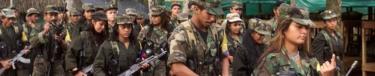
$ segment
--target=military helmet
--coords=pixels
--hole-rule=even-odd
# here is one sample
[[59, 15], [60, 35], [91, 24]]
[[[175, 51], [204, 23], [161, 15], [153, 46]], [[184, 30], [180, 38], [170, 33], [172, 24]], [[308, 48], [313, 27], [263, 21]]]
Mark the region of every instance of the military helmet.
[[271, 33], [272, 29], [273, 28], [269, 25], [264, 24], [266, 23], [258, 23], [253, 29], [254, 31], [260, 34], [269, 36], [273, 33]]
[[338, 17], [340, 15], [338, 15], [334, 12], [331, 10], [325, 10], [325, 11], [321, 13], [322, 18], [325, 20], [327, 20]]

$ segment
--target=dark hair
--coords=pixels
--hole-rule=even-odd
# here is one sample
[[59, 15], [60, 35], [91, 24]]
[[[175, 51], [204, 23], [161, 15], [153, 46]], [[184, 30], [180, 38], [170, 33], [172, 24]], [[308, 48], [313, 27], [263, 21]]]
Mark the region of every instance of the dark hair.
[[[169, 23], [170, 21], [170, 17], [167, 12], [165, 12], [161, 13], [160, 15], [157, 15], [161, 17], [161, 23], [160, 21], [161, 28], [168, 31], [168, 32], [172, 32], [173, 29]], [[154, 25], [154, 24], [151, 23], [151, 25]], [[154, 26], [150, 26], [152, 27]]]
[[[130, 27], [132, 29], [130, 34], [129, 39], [131, 43], [136, 43], [137, 41], [137, 36], [135, 31], [136, 30], [132, 28], [136, 25], [135, 24], [131, 24], [133, 25], [130, 25], [129, 29]], [[120, 26], [119, 24], [115, 24], [113, 31], [114, 29], [114, 34], [113, 32], [114, 36], [112, 37], [116, 37], [113, 39], [118, 39], [119, 30], [118, 30]], [[129, 24], [124, 24], [127, 25]]]
[[179, 4], [172, 4], [170, 8], [172, 9], [172, 8], [176, 6], [181, 7], [183, 7]]

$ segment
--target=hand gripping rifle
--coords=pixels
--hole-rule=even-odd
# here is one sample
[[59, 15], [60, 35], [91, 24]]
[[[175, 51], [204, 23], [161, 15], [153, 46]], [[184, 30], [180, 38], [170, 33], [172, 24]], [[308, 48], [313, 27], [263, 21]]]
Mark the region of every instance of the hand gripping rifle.
[[167, 51], [165, 51], [162, 49], [161, 48], [162, 52], [159, 54], [153, 55], [149, 57], [143, 61], [133, 65], [127, 70], [124, 72], [118, 75], [119, 76], [130, 76], [134, 73], [140, 69], [142, 68], [140, 67], [144, 64], [147, 64], [154, 61], [159, 59], [161, 57], [167, 53]]
[[[30, 63], [30, 59], [27, 59], [21, 56], [25, 55], [27, 52], [31, 51], [30, 50], [30, 46], [26, 46], [25, 49], [21, 50], [20, 53], [19, 53], [14, 57], [10, 60], [10, 64], [11, 64], [13, 69], [16, 69], [15, 64], [16, 61], [18, 61], [22, 63]], [[0, 71], [0, 75], [2, 75], [5, 71], [7, 68], [1, 68]]]

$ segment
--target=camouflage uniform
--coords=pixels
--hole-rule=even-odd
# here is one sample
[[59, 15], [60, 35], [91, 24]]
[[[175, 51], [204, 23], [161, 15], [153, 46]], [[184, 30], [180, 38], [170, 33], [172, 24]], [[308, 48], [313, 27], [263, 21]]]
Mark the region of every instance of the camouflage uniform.
[[[49, 32], [44, 35], [42, 34], [44, 33], [40, 32], [36, 35], [38, 36], [33, 37], [31, 41], [32, 41], [34, 45], [32, 46], [35, 47], [37, 55], [34, 61], [33, 66], [34, 64], [33, 71], [33, 76], [40, 76], [49, 75], [60, 76], [64, 76], [64, 69], [63, 65], [65, 50], [66, 49], [65, 45], [63, 41], [64, 33], [63, 28], [64, 30], [63, 25], [56, 25], [56, 23], [49, 23], [45, 22], [44, 24], [48, 24], [50, 25]], [[54, 6], [48, 5], [45, 9], [45, 13], [53, 14], [57, 14], [58, 12], [55, 8]], [[56, 36], [59, 36], [59, 38], [54, 37]]]
[[[342, 61], [344, 56], [344, 47], [343, 38], [341, 34], [337, 31], [335, 30], [331, 32], [328, 32], [328, 28], [323, 28], [316, 36], [312, 42], [312, 45], [313, 53], [320, 63], [324, 63], [326, 61], [331, 59], [333, 53], [334, 54], [339, 57], [335, 57], [338, 58], [337, 61], [338, 68], [340, 68], [339, 71], [342, 72], [338, 75], [344, 75], [345, 73], [346, 67], [344, 67], [344, 65]], [[330, 10], [327, 10], [322, 13], [324, 21], [325, 20], [333, 19], [339, 17], [334, 12]]]
[[[175, 28], [171, 35], [169, 39], [169, 41], [170, 47], [169, 45], [170, 52], [168, 60], [168, 66], [170, 66], [175, 63], [180, 63], [184, 64], [191, 70], [197, 74], [201, 76], [213, 76], [221, 74], [220, 69], [220, 61], [219, 63], [221, 53], [219, 48], [218, 31], [216, 27], [212, 26], [213, 25], [209, 26], [208, 25], [207, 32], [200, 31], [196, 28], [194, 26], [192, 22], [192, 20], [187, 20], [189, 21], [182, 22], [179, 26]], [[204, 6], [205, 10], [209, 13], [216, 16], [218, 15], [222, 15], [223, 14], [222, 10], [217, 8], [214, 6], [210, 6], [210, 3], [203, 2], [197, 1], [191, 1], [194, 3], [198, 5]]]
[[[19, 27], [15, 25], [14, 24], [16, 23], [12, 23], [9, 27], [5, 27], [5, 25], [1, 24], [0, 25], [0, 51], [0, 60], [5, 60], [10, 59], [17, 55], [20, 51], [21, 50], [23, 45], [21, 41], [21, 31]], [[2, 9], [1, 11], [1, 15], [5, 17], [4, 18], [14, 18], [16, 17], [14, 11], [10, 9]], [[8, 68], [7, 71], [6, 69], [2, 75], [3, 76], [14, 76], [19, 75], [16, 73], [18, 69], [18, 65], [16, 68]]]
[[[38, 28], [42, 27], [37, 23], [34, 24], [34, 27], [32, 27], [32, 25], [26, 22], [25, 23], [21, 25], [22, 33], [21, 31], [22, 38], [21, 38], [24, 45], [25, 43], [25, 46], [30, 45], [32, 45], [32, 42], [30, 42], [31, 38], [37, 35], [38, 31], [40, 31], [40, 29]], [[21, 63], [18, 65], [15, 66], [19, 66], [20, 71], [19, 69], [17, 72], [17, 74], [24, 74], [22, 75], [18, 75], [21, 76], [28, 76], [32, 74], [32, 70], [33, 66], [31, 63], [33, 62], [35, 61], [33, 61], [36, 55], [36, 53], [34, 52], [30, 52], [26, 55], [23, 56], [26, 58], [28, 58], [32, 60], [30, 61], [32, 62], [27, 64]], [[39, 11], [38, 10], [34, 8], [31, 8], [27, 10], [27, 16], [34, 14], [39, 14]], [[33, 50], [35, 49], [30, 49]]]
[[[281, 46], [280, 49], [274, 48], [269, 48], [266, 50], [270, 52], [265, 52], [264, 57], [261, 57], [261, 60], [257, 68], [255, 69], [254, 74], [256, 76], [273, 76], [277, 75], [286, 76], [317, 76], [319, 75], [319, 71], [320, 65], [317, 59], [313, 57], [312, 57], [305, 51], [301, 51], [301, 49], [297, 49], [297, 55], [293, 56], [288, 56], [287, 54], [288, 50], [284, 47], [286, 46]], [[315, 24], [309, 19], [309, 12], [305, 9], [301, 8], [297, 8], [292, 11], [297, 11], [297, 10], [301, 12], [301, 14], [297, 13], [288, 13], [289, 18], [294, 22], [298, 23], [302, 26], [310, 27], [314, 27]], [[296, 58], [300, 58], [300, 64], [296, 63]]]
[[[131, 68], [130, 67], [130, 66], [137, 63], [139, 56], [140, 49], [137, 40], [130, 40], [128, 48], [126, 48], [123, 42], [121, 42], [117, 39], [115, 40], [109, 40], [105, 41], [101, 46], [100, 45], [99, 52], [95, 58], [94, 65], [94, 76], [115, 76], [122, 73]], [[130, 22], [129, 17], [120, 16], [117, 20], [117, 24], [131, 24], [130, 27], [134, 26], [133, 25], [133, 22]], [[134, 37], [133, 32], [130, 37]], [[136, 76], [139, 74], [137, 73], [136, 74], [132, 74]], [[118, 27], [120, 26], [115, 26], [115, 28]]]
[[[142, 45], [144, 45], [142, 49], [144, 50], [146, 49], [150, 49], [153, 51], [150, 53], [146, 53], [146, 56], [142, 56], [143, 58], [147, 58], [147, 57], [152, 55], [153, 54], [160, 54], [161, 52], [160, 48], [161, 49], [165, 49], [168, 47], [166, 46], [168, 37], [170, 35], [170, 31], [173, 29], [173, 25], [172, 25], [168, 23], [166, 24], [168, 25], [161, 25], [162, 28], [153, 27], [152, 23], [148, 26], [144, 26], [141, 31], [140, 31], [137, 39], [140, 41], [142, 41]], [[164, 76], [168, 74], [166, 63], [167, 59], [167, 55], [161, 57], [161, 59], [151, 63], [151, 65], [152, 67], [149, 69], [148, 74], [152, 76]], [[165, 11], [162, 7], [156, 6], [155, 6], [150, 9], [152, 10], [151, 13], [153, 15], [157, 15], [161, 16], [162, 13], [165, 13]], [[147, 47], [149, 42], [154, 43], [148, 47]], [[167, 27], [165, 28], [163, 28], [163, 26]]]
[[[85, 11], [83, 12], [88, 11], [93, 11], [94, 13], [95, 10], [94, 5], [91, 3], [85, 3], [82, 5], [82, 9]], [[91, 24], [91, 21], [89, 20], [84, 18], [83, 21], [84, 19], [84, 26], [82, 26], [83, 30], [85, 30], [85, 31], [89, 29]], [[83, 15], [83, 17], [84, 17], [84, 16]]]
[[[106, 40], [106, 35], [105, 37], [104, 31], [100, 34], [99, 34], [95, 31], [93, 27], [88, 31], [83, 31], [81, 32], [79, 37], [74, 40], [71, 46], [68, 50], [66, 55], [65, 55], [66, 71], [68, 72], [68, 76], [70, 74], [74, 74], [93, 64], [99, 48], [102, 43]], [[97, 13], [94, 13], [93, 18], [94, 19], [106, 21], [107, 19], [104, 13], [99, 12], [95, 12]], [[91, 75], [93, 73], [88, 73], [88, 75]]]
[[[67, 43], [71, 43], [71, 40], [76, 40], [74, 39], [79, 37], [77, 36], [79, 36], [81, 31], [84, 31], [84, 27], [83, 29], [84, 25], [80, 22], [75, 23], [69, 22], [64, 25], [65, 31], [67, 35], [66, 37], [65, 35], [65, 40]], [[71, 16], [81, 16], [81, 14], [78, 10], [74, 9], [70, 10], [69, 9], [68, 15]]]
[[[219, 33], [219, 39], [221, 42], [221, 46], [222, 54], [225, 56], [234, 56], [232, 57], [236, 56], [237, 52], [240, 51], [241, 48], [242, 43], [243, 30], [241, 29], [239, 34], [239, 38], [237, 39], [232, 37], [232, 33], [230, 32], [232, 32], [229, 27], [231, 27], [231, 25], [226, 23], [224, 24], [224, 29], [220, 30]], [[235, 13], [229, 13], [231, 14], [227, 14], [227, 19], [228, 23], [230, 22], [234, 23], [239, 22], [243, 23], [243, 22], [242, 18], [241, 20], [239, 14]], [[231, 75], [232, 72], [232, 65], [231, 63], [233, 62], [229, 62], [230, 63], [229, 72], [231, 76], [232, 74]]]
[[316, 58], [309, 58], [309, 56], [305, 53], [307, 52], [300, 51], [298, 52], [302, 52], [297, 54], [299, 54], [301, 63], [299, 64], [302, 66], [298, 66], [298, 64], [287, 56], [286, 53], [286, 49], [284, 48], [280, 50], [282, 52], [276, 53], [268, 53], [262, 60], [262, 61], [255, 70], [254, 73], [255, 76], [277, 76], [275, 75], [282, 76], [318, 76], [319, 74], [317, 69], [317, 65], [320, 65]]
[[[250, 76], [255, 68], [256, 67], [256, 63], [258, 60], [258, 59], [264, 51], [264, 49], [268, 46], [264, 43], [267, 42], [269, 39], [264, 38], [264, 37], [272, 35], [271, 34], [271, 26], [267, 25], [263, 23], [260, 22], [253, 25], [250, 30], [246, 30], [243, 35], [243, 42], [241, 47], [245, 48], [243, 49], [238, 49], [241, 51], [238, 51], [234, 57], [233, 64], [233, 76]], [[257, 33], [263, 36], [263, 43], [259, 44], [255, 42], [251, 34], [254, 34], [252, 33]]]

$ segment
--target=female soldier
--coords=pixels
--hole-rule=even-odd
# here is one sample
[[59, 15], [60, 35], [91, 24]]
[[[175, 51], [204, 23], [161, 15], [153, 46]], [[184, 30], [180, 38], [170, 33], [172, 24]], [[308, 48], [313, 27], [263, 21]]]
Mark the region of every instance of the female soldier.
[[[151, 13], [150, 22], [151, 22], [150, 26], [147, 26], [143, 27], [139, 34], [137, 39], [142, 42], [144, 46], [142, 47], [143, 51], [145, 49], [150, 49], [153, 51], [146, 51], [142, 53], [142, 59], [144, 59], [153, 54], [157, 54], [161, 53], [161, 50], [159, 49], [163, 49], [167, 48], [166, 43], [167, 45], [167, 40], [169, 36], [170, 32], [172, 32], [173, 28], [169, 23], [169, 19], [170, 19], [166, 12], [162, 7], [158, 6], [155, 6], [151, 8]], [[151, 64], [152, 67], [147, 70], [151, 71], [146, 73], [149, 74], [152, 76], [166, 76], [167, 74], [167, 68], [166, 64], [167, 56], [164, 56], [159, 59], [161, 60]], [[151, 45], [148, 43], [152, 43]]]
[[338, 56], [337, 59], [340, 59], [336, 62], [338, 62], [339, 69], [342, 75], [343, 72], [344, 74], [344, 68], [342, 63], [342, 59], [344, 55], [344, 52], [343, 39], [341, 35], [338, 31], [335, 30], [337, 25], [337, 19], [338, 15], [336, 15], [333, 11], [329, 10], [323, 11], [321, 15], [323, 16], [324, 22], [326, 25], [317, 35], [313, 41], [312, 42], [313, 53], [317, 58], [321, 64], [322, 63], [330, 59], [332, 54], [334, 54]]
[[291, 6], [290, 12], [288, 13], [289, 17], [282, 21], [278, 26], [276, 30], [276, 35], [271, 43], [270, 48], [267, 49], [265, 53], [261, 56], [261, 60], [260, 65], [256, 68], [255, 73], [254, 71], [255, 76], [273, 76], [277, 75], [286, 76], [315, 76], [319, 75], [324, 76], [332, 76], [336, 67], [336, 63], [335, 56], [331, 58], [330, 62], [326, 61], [323, 65], [320, 65], [316, 59], [309, 56], [306, 51], [302, 51], [300, 48], [305, 42], [309, 27], [313, 25], [312, 21], [308, 18], [308, 12]]
[[94, 75], [97, 76], [116, 76], [120, 74], [130, 68], [131, 65], [136, 64], [137, 60], [138, 57], [139, 59], [139, 55], [140, 49], [138, 45], [139, 45], [137, 41], [132, 28], [134, 24], [133, 21], [131, 21], [129, 16], [119, 16], [117, 19], [116, 25], [114, 27], [114, 34], [116, 38], [113, 40], [108, 40], [103, 43], [99, 48], [99, 52], [96, 57], [94, 63]]
[[[92, 25], [91, 24], [90, 29], [87, 31], [82, 31], [80, 34], [79, 38], [73, 40], [72, 45], [68, 50], [66, 55], [65, 56], [65, 61], [66, 71], [71, 74], [67, 74], [69, 75], [82, 76], [88, 74], [84, 69], [86, 68], [90, 68], [94, 61], [95, 57], [96, 56], [100, 45], [103, 43], [107, 36], [106, 35], [105, 31], [107, 23], [107, 18], [103, 12], [96, 12], [93, 14]], [[93, 73], [89, 73], [90, 76]]]
[[222, 62], [222, 65], [225, 66], [225, 67], [222, 72], [223, 76], [227, 76], [231, 75], [230, 72], [231, 68], [230, 66], [233, 60], [233, 57], [240, 48], [240, 46], [242, 43], [242, 30], [243, 22], [240, 18], [239, 14], [235, 13], [231, 13], [227, 15], [227, 23], [224, 30], [220, 31], [221, 37], [222, 35], [221, 41], [222, 39], [222, 46], [221, 44], [222, 51], [225, 57], [224, 58]]

